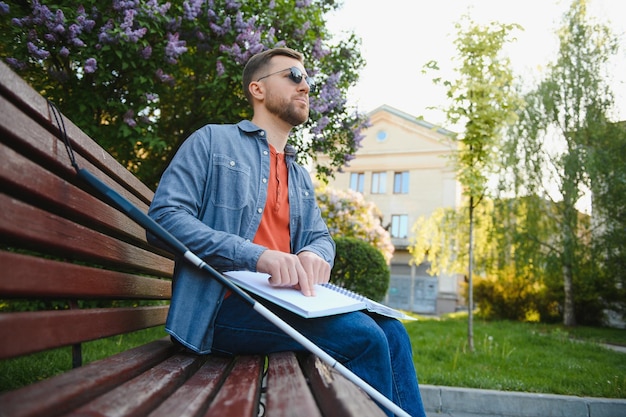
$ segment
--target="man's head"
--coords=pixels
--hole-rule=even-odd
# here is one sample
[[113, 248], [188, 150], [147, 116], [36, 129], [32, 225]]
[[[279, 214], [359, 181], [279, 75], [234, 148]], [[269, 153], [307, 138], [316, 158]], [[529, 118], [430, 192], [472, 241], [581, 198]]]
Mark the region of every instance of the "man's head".
[[255, 116], [265, 115], [279, 118], [293, 126], [303, 123], [308, 119], [309, 107], [309, 93], [314, 84], [308, 76], [304, 67], [302, 54], [292, 49], [286, 48], [274, 48], [258, 54], [250, 58], [244, 69], [243, 76], [244, 91], [248, 100], [252, 106]]
[[270, 63], [275, 56], [283, 56], [295, 59], [303, 64], [304, 60], [303, 55], [299, 52], [289, 48], [273, 48], [257, 54], [251, 57], [246, 64], [243, 71], [243, 90], [249, 103], [252, 104], [252, 97], [249, 88], [250, 83], [265, 75], [271, 66]]

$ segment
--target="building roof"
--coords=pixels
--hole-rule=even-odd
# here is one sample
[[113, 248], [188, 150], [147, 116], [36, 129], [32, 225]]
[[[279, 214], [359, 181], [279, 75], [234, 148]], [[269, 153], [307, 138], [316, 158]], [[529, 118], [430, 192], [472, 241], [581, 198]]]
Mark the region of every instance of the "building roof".
[[383, 104], [367, 114], [371, 117], [375, 114], [379, 112], [385, 112], [389, 113], [413, 123], [420, 126], [431, 130], [435, 130], [439, 133], [443, 135], [450, 136], [454, 136], [455, 133], [446, 129], [433, 124], [414, 116], [385, 104]]

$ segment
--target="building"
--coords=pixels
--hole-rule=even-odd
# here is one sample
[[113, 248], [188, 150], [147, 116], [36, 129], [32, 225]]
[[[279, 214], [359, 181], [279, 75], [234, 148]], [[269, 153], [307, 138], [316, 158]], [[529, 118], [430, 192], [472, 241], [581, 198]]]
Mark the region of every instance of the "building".
[[383, 226], [389, 230], [395, 250], [391, 265], [391, 283], [385, 302], [394, 307], [425, 314], [438, 314], [455, 311], [461, 303], [459, 292], [459, 276], [431, 276], [427, 273], [428, 265], [411, 265], [409, 248], [412, 226], [420, 216], [428, 217], [436, 209], [442, 207], [458, 207], [460, 199], [460, 188], [448, 158], [456, 144], [450, 138], [452, 133], [391, 107], [384, 105], [369, 113], [371, 126], [363, 132], [365, 136], [355, 158], [345, 170], [329, 180], [329, 186], [338, 189], [351, 189], [361, 192], [367, 200], [374, 202], [381, 211]]

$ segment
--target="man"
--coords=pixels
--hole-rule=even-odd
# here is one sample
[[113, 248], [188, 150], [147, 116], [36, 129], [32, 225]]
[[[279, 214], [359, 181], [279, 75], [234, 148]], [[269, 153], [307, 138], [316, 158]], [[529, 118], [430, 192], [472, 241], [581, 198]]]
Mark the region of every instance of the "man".
[[[315, 296], [315, 285], [328, 282], [335, 252], [335, 246], [317, 206], [312, 183], [307, 171], [295, 162], [295, 149], [287, 143], [292, 128], [306, 121], [309, 114], [309, 94], [312, 83], [304, 68], [302, 54], [288, 48], [275, 48], [253, 56], [243, 70], [244, 91], [253, 109], [253, 119], [233, 125], [208, 125], [193, 133], [181, 147], [162, 177], [148, 214], [206, 262], [219, 270], [248, 270], [269, 273], [271, 285], [298, 287], [305, 296]], [[402, 324], [396, 320], [360, 312], [313, 319], [305, 319], [276, 307], [270, 307], [284, 320], [384, 395], [414, 416], [425, 416], [414, 370], [410, 342]], [[253, 310], [242, 300], [225, 292], [221, 285], [194, 267], [178, 259], [175, 267], [172, 301], [165, 329], [175, 341], [198, 353], [245, 354], [305, 349]]]

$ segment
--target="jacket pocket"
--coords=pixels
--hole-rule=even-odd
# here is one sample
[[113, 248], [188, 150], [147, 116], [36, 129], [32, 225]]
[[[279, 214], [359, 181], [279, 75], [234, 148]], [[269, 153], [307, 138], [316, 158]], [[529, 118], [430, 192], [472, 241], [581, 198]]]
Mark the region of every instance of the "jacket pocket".
[[234, 158], [227, 155], [219, 154], [213, 154], [213, 167], [211, 192], [211, 196], [214, 206], [236, 210], [240, 210], [246, 205], [251, 178], [251, 170], [249, 166]]

